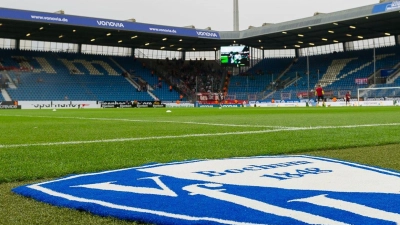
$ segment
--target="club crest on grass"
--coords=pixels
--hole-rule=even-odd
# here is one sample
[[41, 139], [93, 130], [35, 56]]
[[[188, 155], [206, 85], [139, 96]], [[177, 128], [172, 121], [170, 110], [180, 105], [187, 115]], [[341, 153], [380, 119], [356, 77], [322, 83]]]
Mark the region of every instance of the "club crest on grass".
[[164, 164], [159, 164], [88, 174], [77, 175], [37, 184], [22, 186], [12, 190], [16, 193], [55, 205], [83, 210], [102, 216], [111, 216], [123, 219], [159, 224], [313, 224], [400, 224], [400, 173], [353, 163], [318, 157], [292, 155], [294, 156], [271, 156], [209, 160], [198, 160]]

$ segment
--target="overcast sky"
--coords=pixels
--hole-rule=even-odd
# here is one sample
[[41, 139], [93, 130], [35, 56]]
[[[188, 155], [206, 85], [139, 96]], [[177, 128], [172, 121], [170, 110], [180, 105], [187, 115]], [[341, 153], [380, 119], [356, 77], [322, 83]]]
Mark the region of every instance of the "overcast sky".
[[[61, 0], [0, 0], [0, 7], [38, 11], [45, 12], [55, 12], [59, 10], [64, 10], [66, 14], [118, 20], [123, 20], [135, 18], [137, 22], [181, 27], [191, 25], [201, 29], [208, 27], [218, 31], [228, 31], [233, 30], [233, 0]], [[312, 16], [316, 12], [329, 13], [378, 3], [380, 0], [239, 0], [240, 30], [244, 30], [250, 26], [260, 26], [264, 23], [278, 23]]]

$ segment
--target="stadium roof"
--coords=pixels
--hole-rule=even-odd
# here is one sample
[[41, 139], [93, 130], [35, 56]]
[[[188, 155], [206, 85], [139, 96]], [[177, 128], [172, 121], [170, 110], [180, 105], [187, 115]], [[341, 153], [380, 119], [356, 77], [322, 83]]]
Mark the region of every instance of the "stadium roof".
[[308, 47], [380, 37], [387, 35], [400, 35], [400, 27], [398, 23], [400, 19], [400, 1], [393, 1], [326, 14], [320, 14], [307, 18], [275, 24], [271, 24], [242, 31], [217, 31], [189, 28], [175, 27], [105, 19], [93, 18], [60, 14], [0, 8], [0, 37], [5, 38], [86, 44], [154, 49], [192, 51], [215, 51], [221, 46], [236, 44], [242, 44], [265, 49], [278, 49], [302, 47]]

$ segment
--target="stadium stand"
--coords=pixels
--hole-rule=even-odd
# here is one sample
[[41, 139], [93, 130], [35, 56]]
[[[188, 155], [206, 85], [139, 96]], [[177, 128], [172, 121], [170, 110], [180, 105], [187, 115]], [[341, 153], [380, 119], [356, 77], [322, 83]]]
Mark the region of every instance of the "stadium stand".
[[[173, 88], [178, 90], [184, 96], [184, 100], [187, 100], [195, 95], [196, 91], [201, 92], [216, 92], [222, 88], [222, 81], [226, 74], [228, 72], [221, 68], [221, 66], [214, 61], [200, 60], [194, 60], [184, 61], [176, 59], [171, 60], [168, 59], [164, 60], [140, 60], [146, 63], [152, 70], [162, 78], [163, 85], [171, 85]], [[165, 96], [169, 91], [169, 89], [163, 89]]]
[[[134, 60], [129, 57], [111, 57], [95, 55], [87, 55], [71, 53], [60, 53], [31, 51], [1, 50], [0, 56], [3, 60], [3, 64], [4, 73], [10, 77], [11, 83], [6, 90], [13, 100], [97, 100], [101, 101], [108, 100], [118, 100], [122, 101], [131, 100], [147, 101], [156, 99], [174, 101], [179, 98], [179, 94], [174, 90], [170, 92], [167, 85], [163, 83], [164, 88], [148, 89], [154, 92], [150, 94], [145, 90], [137, 88], [139, 84], [147, 83], [151, 86], [155, 85], [158, 80], [158, 76], [151, 76], [150, 70], [142, 67], [139, 61]], [[136, 71], [133, 76], [129, 76], [129, 70]], [[142, 82], [134, 82], [134, 79], [139, 80]]]
[[[264, 99], [297, 99], [299, 94], [303, 96], [307, 94], [308, 84], [312, 93], [317, 84], [321, 84], [324, 88], [328, 96], [341, 96], [348, 91], [356, 93], [358, 88], [371, 87], [372, 79], [378, 79], [385, 84], [375, 84], [376, 87], [386, 87], [399, 85], [400, 81], [399, 76], [395, 77], [391, 77], [391, 82], [387, 84], [387, 77], [381, 77], [379, 72], [383, 69], [397, 69], [400, 65], [400, 48], [395, 46], [393, 47], [376, 48], [376, 74], [373, 73], [374, 69], [373, 50], [369, 49], [335, 53], [308, 57], [309, 62], [310, 76], [307, 76], [307, 57], [300, 57], [291, 64], [290, 59], [265, 59], [244, 73], [232, 77], [229, 87], [229, 95], [241, 95], [243, 96], [265, 92]], [[279, 74], [279, 71], [284, 71], [286, 67], [289, 70], [273, 79], [270, 74]], [[356, 79], [366, 79], [368, 83], [356, 83]], [[383, 89], [380, 94], [384, 95], [386, 93]], [[267, 74], [264, 71], [274, 71]]]
[[[4, 101], [5, 100], [2, 93], [2, 88], [5, 88], [7, 85], [8, 81], [6, 81], [6, 79], [5, 75], [3, 75], [0, 71], [0, 101]], [[2, 66], [1, 64], [0, 66]]]
[[164, 79], [159, 75], [155, 73], [149, 66], [148, 60], [138, 60], [126, 57], [115, 57], [115, 61], [123, 67], [125, 68], [129, 68], [129, 72], [132, 76], [136, 83], [141, 86], [141, 89], [147, 89], [151, 91], [159, 100], [164, 101], [175, 101], [179, 99], [179, 93], [175, 90], [170, 91], [169, 88], [170, 84]]
[[294, 60], [293, 58], [271, 58], [267, 59], [264, 59], [248, 70], [237, 75], [239, 76], [234, 76], [230, 79], [228, 95], [242, 96], [242, 93], [255, 94], [267, 90], [271, 90], [275, 89], [280, 79], [276, 79], [284, 70], [291, 66]]
[[[333, 79], [329, 79], [321, 80], [320, 83], [325, 83], [326, 88], [331, 89], [337, 89], [341, 88], [353, 90], [360, 87], [365, 87], [369, 84], [362, 85], [364, 84], [356, 84], [355, 80], [358, 78], [367, 78], [372, 79], [369, 77], [373, 76], [374, 64], [372, 54], [372, 50], [363, 50], [359, 51], [346, 53], [340, 53], [338, 59], [347, 62], [346, 64], [342, 64], [334, 62], [332, 63], [331, 67], [335, 66], [343, 69], [335, 73], [327, 74], [326, 75], [333, 75]], [[391, 47], [389, 48], [382, 48], [376, 49], [376, 71], [388, 68], [392, 68], [397, 65], [400, 61], [400, 55], [398, 49], [395, 47]]]
[[[159, 60], [137, 59], [131, 57], [90, 55], [71, 53], [7, 50], [0, 50], [2, 76], [10, 81], [6, 90], [12, 100], [118, 100], [123, 101], [132, 100], [151, 101], [149, 100], [177, 101], [182, 93], [187, 98], [197, 92], [216, 92], [224, 87], [223, 81], [227, 75], [226, 71], [214, 61], [193, 60], [185, 61], [174, 59]], [[373, 74], [374, 64], [372, 54], [372, 49], [336, 53], [309, 57], [310, 77], [307, 76], [307, 57], [291, 58], [270, 58], [262, 60], [249, 69], [227, 79], [229, 96], [233, 95], [237, 99], [248, 99], [250, 95], [262, 95], [264, 99], [294, 99], [305, 95], [309, 86], [312, 91], [316, 84], [322, 84], [328, 96], [332, 95], [339, 96], [348, 91], [355, 93], [358, 87], [370, 87], [371, 79], [377, 79], [383, 82], [372, 87], [386, 87], [395, 86], [400, 84], [399, 76], [381, 77], [380, 73], [382, 69], [397, 69], [400, 65], [400, 47], [385, 47], [376, 49], [376, 75]], [[355, 83], [356, 79], [368, 79], [367, 83]], [[388, 91], [382, 90], [379, 94], [386, 95]], [[0, 101], [5, 98], [0, 94]]]

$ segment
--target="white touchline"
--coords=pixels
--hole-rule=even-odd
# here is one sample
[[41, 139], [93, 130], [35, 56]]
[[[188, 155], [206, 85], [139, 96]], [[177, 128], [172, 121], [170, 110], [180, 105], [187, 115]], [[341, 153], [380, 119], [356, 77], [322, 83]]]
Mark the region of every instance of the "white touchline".
[[211, 123], [199, 122], [183, 121], [185, 122], [179, 121], [168, 121], [146, 120], [125, 119], [117, 118], [98, 118], [76, 117], [64, 117], [44, 116], [40, 116], [20, 115], [0, 115], [0, 116], [17, 117], [26, 117], [43, 118], [64, 119], [90, 120], [109, 121], [114, 121], [135, 122], [141, 122], [160, 123], [164, 123], [185, 124], [203, 125], [216, 126], [237, 127], [246, 127], [267, 128], [291, 128], [293, 127], [277, 126], [272, 126], [256, 125], [246, 124], [248, 125], [242, 124], [225, 124]]
[[174, 139], [181, 138], [200, 137], [217, 136], [238, 135], [257, 134], [266, 133], [270, 133], [286, 131], [312, 130], [328, 129], [349, 128], [347, 129], [353, 128], [366, 127], [389, 126], [400, 126], [400, 123], [390, 123], [388, 124], [372, 124], [356, 125], [334, 126], [325, 126], [309, 127], [287, 128], [271, 130], [249, 131], [230, 132], [222, 133], [214, 133], [192, 134], [183, 135], [167, 136], [154, 136], [148, 137], [128, 138], [108, 139], [100, 140], [80, 141], [58, 142], [41, 143], [25, 144], [1, 145], [0, 144], [0, 148], [13, 148], [20, 147], [43, 146], [68, 145], [100, 143], [122, 142], [133, 141], [151, 140], [160, 139]]

